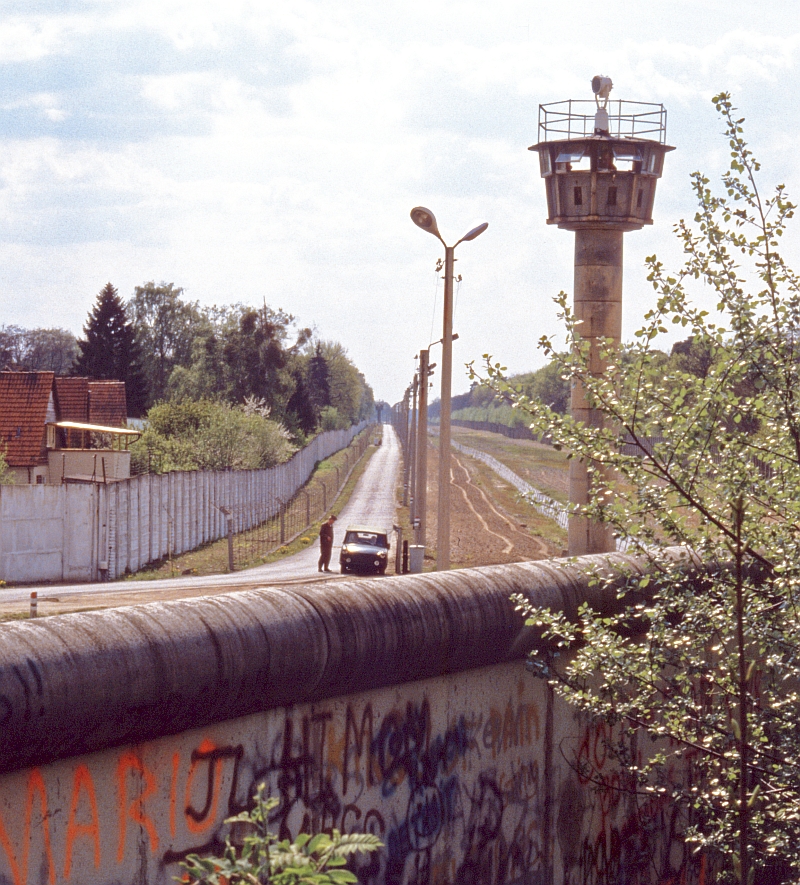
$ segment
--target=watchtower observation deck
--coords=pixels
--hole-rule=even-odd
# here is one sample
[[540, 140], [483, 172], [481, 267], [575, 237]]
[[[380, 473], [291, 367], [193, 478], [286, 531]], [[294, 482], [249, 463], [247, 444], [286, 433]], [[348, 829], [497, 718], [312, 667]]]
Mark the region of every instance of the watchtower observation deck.
[[539, 153], [541, 175], [545, 181], [548, 211], [547, 223], [572, 231], [593, 228], [633, 231], [651, 223], [657, 181], [662, 175], [664, 154], [675, 149], [666, 144], [666, 109], [660, 104], [608, 99], [602, 107], [592, 100], [568, 100], [539, 105], [538, 143], [528, 149]]

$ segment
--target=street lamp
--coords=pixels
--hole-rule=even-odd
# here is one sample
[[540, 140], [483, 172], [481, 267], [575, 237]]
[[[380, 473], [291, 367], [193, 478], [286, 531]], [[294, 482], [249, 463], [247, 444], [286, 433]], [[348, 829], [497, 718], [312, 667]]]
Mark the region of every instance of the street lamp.
[[419, 227], [437, 237], [445, 248], [444, 281], [444, 309], [442, 347], [441, 396], [439, 460], [439, 492], [437, 522], [437, 571], [448, 570], [450, 566], [450, 463], [451, 411], [453, 291], [454, 251], [461, 242], [473, 240], [486, 230], [488, 223], [484, 222], [471, 229], [452, 246], [447, 245], [440, 234], [434, 214], [425, 207], [415, 207], [410, 214], [412, 221]]

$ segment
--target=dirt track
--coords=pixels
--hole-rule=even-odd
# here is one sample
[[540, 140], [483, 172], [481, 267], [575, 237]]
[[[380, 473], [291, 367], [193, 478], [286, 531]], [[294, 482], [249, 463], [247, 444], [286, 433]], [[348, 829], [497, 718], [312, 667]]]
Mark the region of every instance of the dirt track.
[[[507, 484], [482, 464], [454, 451], [451, 460], [451, 476], [454, 487], [451, 491], [451, 562], [454, 567], [467, 567], [547, 558], [559, 555], [559, 549], [532, 533], [527, 524], [536, 516], [526, 504], [520, 504], [512, 508], [507, 505], [517, 497]], [[427, 555], [434, 557], [437, 528], [438, 464], [438, 448], [430, 443], [428, 459]], [[524, 515], [529, 508], [531, 512], [530, 518]]]

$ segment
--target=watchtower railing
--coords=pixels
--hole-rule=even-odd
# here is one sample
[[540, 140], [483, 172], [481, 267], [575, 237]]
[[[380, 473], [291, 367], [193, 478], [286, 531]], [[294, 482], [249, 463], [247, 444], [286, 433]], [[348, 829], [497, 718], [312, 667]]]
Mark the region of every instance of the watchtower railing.
[[[667, 111], [662, 104], [619, 100], [608, 100], [606, 107], [609, 125], [609, 137], [621, 139], [645, 139], [666, 144], [666, 133]], [[567, 100], [539, 105], [538, 138], [539, 142], [585, 138], [595, 135], [595, 115], [598, 107], [594, 100]]]

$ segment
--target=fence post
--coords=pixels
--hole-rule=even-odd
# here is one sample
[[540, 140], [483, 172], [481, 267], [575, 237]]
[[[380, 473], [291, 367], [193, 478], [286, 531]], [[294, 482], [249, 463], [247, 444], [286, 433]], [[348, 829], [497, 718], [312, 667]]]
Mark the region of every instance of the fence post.
[[308, 492], [304, 492], [305, 496], [306, 506], [306, 526], [310, 526], [311, 522], [310, 495]]
[[323, 496], [323, 515], [327, 510], [327, 488], [325, 480], [323, 478], [322, 482]]
[[228, 568], [229, 572], [235, 571], [234, 564], [233, 528], [232, 515], [230, 509], [223, 507], [219, 507], [220, 511], [224, 516], [226, 521], [226, 525], [228, 553]]
[[281, 502], [280, 511], [280, 542], [282, 546], [285, 542], [285, 522], [286, 504]]
[[399, 575], [402, 574], [402, 550], [403, 546], [402, 535], [402, 528], [399, 526], [394, 526], [397, 535], [396, 550], [395, 574]]

